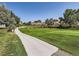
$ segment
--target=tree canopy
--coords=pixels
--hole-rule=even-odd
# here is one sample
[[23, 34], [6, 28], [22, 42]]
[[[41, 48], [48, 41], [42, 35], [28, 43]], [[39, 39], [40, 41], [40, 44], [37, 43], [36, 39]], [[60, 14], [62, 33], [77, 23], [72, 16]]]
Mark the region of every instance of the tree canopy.
[[[20, 18], [14, 14], [11, 10], [7, 9], [4, 5], [1, 5], [0, 8], [0, 20], [4, 22], [6, 26], [6, 27], [10, 27], [13, 28], [11, 27], [17, 26], [18, 26], [18, 25], [20, 22]], [[12, 25], [13, 26], [11, 26], [11, 25]]]

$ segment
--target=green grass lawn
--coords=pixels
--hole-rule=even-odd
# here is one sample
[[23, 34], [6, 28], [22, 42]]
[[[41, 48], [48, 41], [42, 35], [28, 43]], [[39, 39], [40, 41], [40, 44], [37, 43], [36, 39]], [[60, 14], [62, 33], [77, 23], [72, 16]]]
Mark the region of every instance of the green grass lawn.
[[14, 33], [8, 32], [7, 33], [6, 29], [0, 29], [0, 55], [5, 56], [23, 56], [27, 55], [22, 44], [20, 40]]
[[[24, 33], [31, 35], [40, 39], [47, 42], [60, 48], [61, 49], [62, 49], [74, 55], [79, 55], [79, 30], [75, 30], [63, 29], [47, 28], [35, 28], [31, 27], [28, 27], [24, 28], [20, 28], [20, 30]], [[40, 48], [40, 47], [39, 46], [39, 48]]]

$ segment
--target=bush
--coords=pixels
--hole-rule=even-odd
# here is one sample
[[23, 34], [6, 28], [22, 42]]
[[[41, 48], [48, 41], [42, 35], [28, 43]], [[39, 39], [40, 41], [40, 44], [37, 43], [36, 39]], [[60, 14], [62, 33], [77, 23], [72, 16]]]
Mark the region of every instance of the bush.
[[62, 23], [64, 24], [60, 24], [59, 28], [70, 28], [70, 25], [68, 24]]
[[8, 31], [9, 32], [13, 32], [15, 30], [16, 26], [12, 24], [11, 24], [7, 27]]

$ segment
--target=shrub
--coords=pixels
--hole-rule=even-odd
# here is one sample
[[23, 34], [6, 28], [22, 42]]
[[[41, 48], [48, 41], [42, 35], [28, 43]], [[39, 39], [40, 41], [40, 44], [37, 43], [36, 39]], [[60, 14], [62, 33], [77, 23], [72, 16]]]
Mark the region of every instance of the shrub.
[[8, 31], [9, 32], [13, 32], [15, 30], [16, 26], [12, 24], [11, 24], [7, 27]]

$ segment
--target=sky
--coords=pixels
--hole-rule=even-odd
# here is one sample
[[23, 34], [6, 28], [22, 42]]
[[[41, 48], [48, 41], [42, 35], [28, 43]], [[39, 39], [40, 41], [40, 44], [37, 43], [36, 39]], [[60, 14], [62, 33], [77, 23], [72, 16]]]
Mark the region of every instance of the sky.
[[40, 20], [44, 21], [45, 19], [50, 18], [58, 19], [59, 17], [63, 17], [63, 14], [66, 9], [78, 9], [79, 7], [79, 3], [77, 2], [2, 2], [4, 3], [1, 2], [0, 4], [5, 4], [7, 8], [13, 11], [16, 15], [20, 17], [21, 21], [26, 22], [31, 21]]

